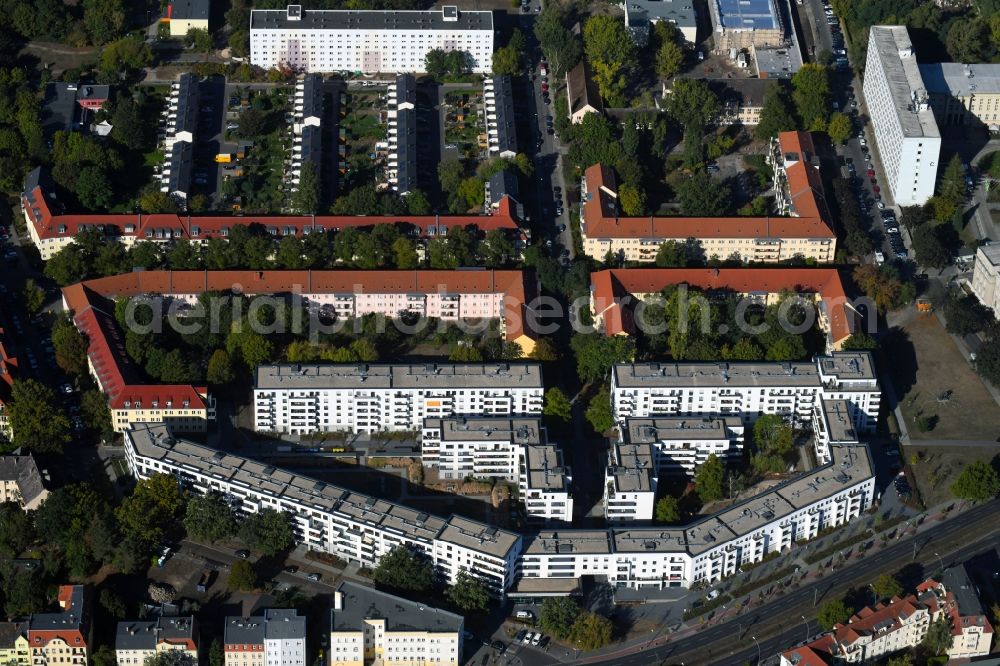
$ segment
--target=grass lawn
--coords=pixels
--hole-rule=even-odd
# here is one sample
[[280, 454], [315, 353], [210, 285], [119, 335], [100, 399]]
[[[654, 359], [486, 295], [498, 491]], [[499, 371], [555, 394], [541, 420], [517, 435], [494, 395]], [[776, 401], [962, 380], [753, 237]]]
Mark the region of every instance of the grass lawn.
[[[895, 332], [893, 340], [885, 346], [889, 356], [894, 385], [911, 439], [928, 440], [962, 439], [969, 440], [995, 440], [1000, 432], [1000, 409], [936, 317], [932, 315], [918, 315]], [[920, 433], [915, 426], [914, 419], [919, 414], [937, 417], [936, 425], [930, 432]]]
[[966, 464], [976, 461], [991, 463], [998, 451], [988, 447], [921, 446], [917, 443], [904, 447], [903, 453], [909, 463], [913, 455], [919, 455], [919, 462], [910, 465], [925, 505], [930, 507], [954, 498], [948, 490]]

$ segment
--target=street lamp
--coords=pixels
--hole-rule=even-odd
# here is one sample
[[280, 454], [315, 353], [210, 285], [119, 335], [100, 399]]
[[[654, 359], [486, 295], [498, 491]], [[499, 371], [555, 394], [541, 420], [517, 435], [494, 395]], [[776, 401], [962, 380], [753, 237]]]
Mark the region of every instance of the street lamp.
[[755, 643], [757, 647], [758, 655], [757, 664], [760, 664], [761, 660], [761, 650], [760, 645], [755, 636], [751, 636]]
[[810, 635], [809, 622], [804, 615], [800, 616], [804, 623], [805, 624], [806, 634], [805, 642], [808, 642]]
[[944, 569], [943, 564], [943, 559], [937, 551], [936, 552], [935, 550], [934, 555], [938, 557], [939, 560], [940, 570], [943, 576]]

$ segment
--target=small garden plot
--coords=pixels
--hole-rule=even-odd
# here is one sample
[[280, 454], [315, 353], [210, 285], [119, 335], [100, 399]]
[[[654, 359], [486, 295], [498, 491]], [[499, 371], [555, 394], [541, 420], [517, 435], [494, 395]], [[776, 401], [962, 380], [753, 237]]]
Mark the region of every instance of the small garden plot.
[[350, 91], [342, 94], [340, 107], [342, 111], [338, 129], [339, 163], [340, 172], [347, 185], [344, 189], [349, 190], [361, 185], [376, 181], [378, 171], [377, 167], [380, 159], [380, 144], [385, 142], [387, 134], [387, 123], [383, 118], [385, 107], [385, 96], [377, 91]]
[[279, 214], [284, 208], [286, 198], [284, 178], [286, 161], [291, 150], [291, 138], [287, 130], [286, 112], [288, 105], [288, 89], [278, 88], [267, 92], [262, 91], [251, 96], [250, 105], [240, 113], [238, 124], [238, 138], [245, 140], [242, 157], [237, 153], [239, 164], [242, 170], [238, 175], [227, 175], [221, 184], [220, 191], [224, 199], [246, 212], [258, 214]]
[[484, 100], [482, 91], [478, 89], [464, 89], [446, 93], [443, 112], [445, 113], [444, 136], [446, 148], [456, 148], [465, 159], [477, 160], [488, 147], [486, 121], [484, 114]]

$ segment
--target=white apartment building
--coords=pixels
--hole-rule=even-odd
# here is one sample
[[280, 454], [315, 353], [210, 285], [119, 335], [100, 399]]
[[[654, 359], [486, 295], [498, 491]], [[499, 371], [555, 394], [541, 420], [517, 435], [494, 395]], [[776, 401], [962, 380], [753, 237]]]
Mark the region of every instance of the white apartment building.
[[748, 425], [765, 412], [786, 415], [805, 425], [811, 422], [814, 407], [820, 399], [848, 401], [855, 426], [860, 432], [868, 432], [874, 429], [879, 414], [880, 390], [871, 353], [851, 351], [818, 356], [811, 362], [707, 362], [618, 364], [614, 366], [611, 376], [611, 397], [614, 417], [619, 423], [629, 417], [646, 417], [670, 415], [709, 416], [739, 416]]
[[657, 475], [653, 457], [653, 450], [650, 444], [631, 444], [619, 443], [612, 447], [605, 470], [604, 497], [605, 518], [610, 523], [633, 521], [652, 521], [656, 496]]
[[[741, 566], [759, 561], [768, 553], [782, 550], [796, 541], [815, 537], [821, 530], [846, 524], [871, 506], [875, 490], [872, 463], [867, 446], [833, 447], [832, 461], [684, 528], [645, 527], [613, 528], [609, 530], [575, 530], [545, 531], [526, 539], [520, 561], [521, 577], [529, 584], [537, 579], [572, 578], [583, 576], [604, 576], [611, 585], [637, 588], [687, 587], [700, 582], [711, 583], [738, 572]], [[519, 594], [517, 585], [511, 594]]]
[[828, 463], [831, 459], [831, 446], [856, 445], [859, 441], [854, 421], [852, 417], [850, 404], [845, 399], [829, 400], [821, 399], [813, 408], [812, 430], [814, 437], [814, 448], [818, 464]]
[[427, 11], [373, 10], [308, 10], [299, 5], [289, 5], [286, 9], [252, 10], [250, 29], [250, 56], [252, 64], [267, 69], [282, 66], [312, 72], [361, 71], [368, 74], [383, 72], [424, 72], [426, 55], [430, 50], [461, 51], [468, 53], [472, 71], [482, 74], [491, 70], [494, 39], [493, 15], [488, 11], [460, 11], [455, 5]]
[[334, 594], [334, 604], [330, 618], [330, 653], [329, 666], [362, 666], [376, 662], [385, 666], [412, 666], [416, 664], [434, 664], [438, 666], [458, 666], [461, 662], [463, 641], [464, 619], [458, 615], [350, 582], [342, 582]]
[[941, 142], [941, 137], [919, 69], [913, 47], [905, 26], [871, 26], [863, 89], [878, 151], [894, 203], [902, 206], [923, 205], [934, 193]]
[[543, 520], [572, 521], [573, 498], [570, 491], [571, 477], [569, 469], [563, 465], [561, 453], [554, 444], [548, 443], [545, 429], [538, 417], [500, 418], [473, 418], [458, 417], [446, 419], [434, 418], [424, 420], [421, 432], [421, 451], [423, 465], [437, 469], [441, 479], [487, 478], [494, 477], [516, 483], [528, 517]]
[[620, 428], [620, 440], [622, 444], [651, 445], [653, 454], [653, 468], [660, 474], [685, 474], [692, 477], [698, 467], [713, 454], [723, 461], [739, 459], [742, 455], [745, 426], [738, 416], [694, 418], [690, 417], [656, 416], [649, 418], [626, 418]]
[[[140, 480], [162, 472], [176, 476], [185, 489], [197, 493], [220, 493], [232, 502], [242, 514], [251, 514], [269, 508], [291, 514], [296, 541], [311, 549], [335, 555], [373, 568], [381, 557], [399, 545], [423, 551], [435, 564], [443, 579], [453, 584], [460, 570], [465, 569], [482, 578], [496, 593], [502, 593], [512, 582], [520, 546], [520, 535], [457, 516], [444, 519], [371, 496], [355, 492], [246, 458], [177, 438], [165, 424], [135, 424], [124, 433], [126, 460], [133, 475]], [[256, 651], [241, 651], [236, 663], [227, 662], [226, 666], [266, 666], [263, 661], [256, 662]]]
[[[682, 529], [638, 528], [602, 531], [605, 546], [594, 545], [594, 531], [568, 529], [542, 533], [523, 544], [520, 535], [455, 515], [444, 519], [262, 463], [173, 437], [165, 424], [137, 424], [125, 433], [125, 455], [131, 472], [141, 480], [158, 473], [174, 474], [186, 490], [198, 493], [218, 492], [232, 501], [243, 514], [269, 508], [290, 513], [296, 540], [307, 547], [371, 567], [394, 547], [405, 546], [419, 550], [429, 557], [444, 580], [452, 584], [463, 570], [484, 580], [497, 595], [511, 589], [519, 578], [553, 579], [603, 575], [611, 584], [633, 587], [689, 586], [700, 581], [714, 582], [798, 540], [813, 538], [822, 530], [848, 523], [870, 507], [876, 488], [868, 446], [832, 446], [830, 462]], [[231, 660], [227, 633], [227, 666], [264, 666], [263, 655], [249, 649], [237, 650]]]
[[306, 660], [306, 619], [294, 609], [267, 609], [264, 616], [264, 644], [265, 666], [305, 666]]
[[298, 434], [341, 431], [372, 433], [384, 431], [420, 431], [426, 418], [440, 418], [458, 415], [503, 416], [541, 414], [544, 391], [540, 365], [525, 363], [485, 363], [481, 364], [372, 365], [366, 364], [320, 364], [266, 365], [257, 367], [254, 392], [255, 430]]
[[1000, 243], [980, 246], [977, 250], [973, 275], [971, 285], [972, 292], [983, 305], [991, 309], [995, 317], [1000, 318]]

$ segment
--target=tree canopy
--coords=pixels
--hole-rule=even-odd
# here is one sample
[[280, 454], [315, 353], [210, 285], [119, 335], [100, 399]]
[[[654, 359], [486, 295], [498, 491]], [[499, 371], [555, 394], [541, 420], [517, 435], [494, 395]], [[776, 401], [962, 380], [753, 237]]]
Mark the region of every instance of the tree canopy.
[[404, 546], [397, 546], [381, 558], [373, 573], [373, 580], [378, 586], [402, 591], [417, 592], [423, 592], [432, 588], [435, 583], [435, 578], [432, 563], [421, 553]]
[[670, 494], [661, 498], [656, 502], [655, 509], [655, 520], [660, 523], [670, 524], [679, 522], [681, 518], [680, 506], [678, 500]]
[[581, 614], [581, 610], [576, 601], [569, 597], [549, 597], [544, 600], [540, 609], [539, 624], [544, 631], [551, 634], [559, 640], [564, 640], [570, 637], [570, 633], [576, 621]]
[[601, 14], [593, 16], [587, 20], [583, 28], [584, 49], [593, 73], [593, 78], [606, 104], [613, 107], [625, 106], [625, 93], [638, 63], [638, 58], [635, 44], [623, 22], [615, 16]]
[[724, 485], [725, 479], [725, 465], [714, 453], [709, 455], [705, 462], [698, 466], [695, 473], [695, 485], [696, 491], [703, 502], [722, 499], [725, 495]]
[[597, 433], [604, 433], [611, 429], [614, 425], [614, 418], [611, 407], [610, 400], [610, 393], [607, 388], [601, 388], [591, 399], [585, 413], [585, 417]]
[[980, 461], [974, 461], [967, 464], [951, 486], [950, 490], [953, 495], [959, 498], [976, 501], [985, 501], [995, 498], [1000, 492], [1000, 477], [996, 471], [990, 464]]
[[239, 536], [249, 547], [262, 553], [267, 556], [273, 556], [289, 549], [294, 545], [294, 535], [291, 524], [291, 517], [288, 513], [276, 511], [272, 509], [265, 509], [258, 513], [247, 516], [239, 526]]
[[565, 422], [570, 422], [572, 406], [569, 400], [563, 391], [557, 387], [552, 387], [545, 392], [543, 414]]
[[875, 595], [880, 599], [890, 599], [901, 594], [903, 590], [902, 586], [897, 579], [890, 574], [884, 573], [878, 576], [872, 585]]
[[60, 407], [55, 392], [47, 386], [33, 379], [15, 380], [11, 388], [10, 399], [5, 408], [12, 435], [12, 441], [14, 445], [39, 453], [61, 453], [64, 446], [71, 441], [71, 431], [69, 419]]
[[853, 610], [848, 607], [842, 599], [828, 601], [821, 606], [817, 618], [820, 627], [825, 631], [831, 631], [835, 625], [846, 623], [853, 614]]
[[446, 596], [450, 602], [464, 614], [486, 611], [490, 600], [488, 587], [482, 579], [471, 575], [464, 570], [459, 572], [455, 584], [449, 587], [446, 592]]

